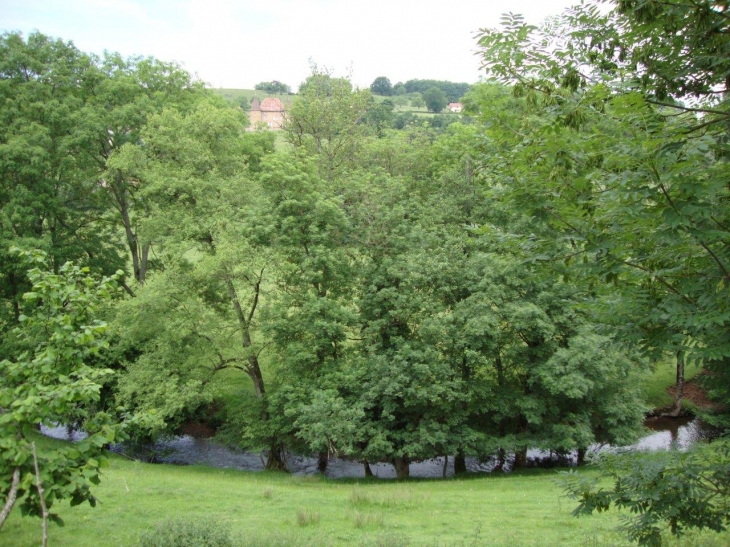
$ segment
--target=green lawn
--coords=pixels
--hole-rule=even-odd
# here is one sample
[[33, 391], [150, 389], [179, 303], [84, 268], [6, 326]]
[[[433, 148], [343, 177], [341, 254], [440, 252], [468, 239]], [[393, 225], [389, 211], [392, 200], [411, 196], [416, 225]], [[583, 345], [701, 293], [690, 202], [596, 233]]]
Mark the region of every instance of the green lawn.
[[[615, 529], [619, 522], [613, 513], [577, 519], [569, 514], [575, 503], [561, 496], [554, 471], [534, 471], [521, 474], [484, 476], [444, 480], [377, 481], [330, 480], [319, 477], [296, 477], [283, 474], [242, 472], [194, 466], [189, 467], [143, 464], [114, 455], [101, 484], [94, 490], [100, 502], [96, 508], [55, 506], [67, 523], [62, 529], [51, 524], [49, 545], [56, 547], [134, 546], [142, 532], [167, 519], [178, 518], [193, 521], [218, 520], [228, 524], [241, 546], [406, 546], [617, 546], [628, 545]], [[21, 517], [17, 507], [0, 533], [0, 545], [10, 547], [36, 547], [40, 542], [40, 521]], [[730, 535], [707, 535], [671, 545], [706, 545], [716, 547], [728, 544]], [[57, 441], [42, 441], [45, 446]]]

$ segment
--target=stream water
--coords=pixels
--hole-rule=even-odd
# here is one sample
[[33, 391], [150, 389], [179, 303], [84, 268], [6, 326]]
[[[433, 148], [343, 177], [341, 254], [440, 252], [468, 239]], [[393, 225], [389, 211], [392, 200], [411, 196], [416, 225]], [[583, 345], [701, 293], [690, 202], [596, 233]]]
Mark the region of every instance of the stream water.
[[[202, 465], [251, 471], [263, 470], [265, 463], [264, 457], [260, 454], [234, 450], [221, 445], [209, 439], [186, 435], [157, 443], [149, 449], [155, 454], [156, 462], [181, 465]], [[709, 433], [697, 419], [652, 418], [644, 422], [650, 432], [631, 448], [642, 450], [665, 450], [674, 447], [685, 449], [697, 441], [708, 437]], [[364, 477], [364, 469], [361, 463], [338, 458], [330, 458], [325, 475], [330, 478], [355, 478]], [[411, 477], [430, 478], [441, 478], [445, 469], [443, 457], [410, 464]], [[287, 461], [287, 467], [294, 475], [312, 475], [318, 473], [318, 458], [291, 456]], [[531, 449], [528, 453], [528, 466], [549, 466], [557, 463], [570, 464], [570, 459], [558, 459], [548, 452]], [[41, 428], [46, 436], [68, 440], [78, 440], [84, 436], [83, 432], [69, 430], [65, 427]], [[395, 469], [390, 463], [369, 464], [374, 475], [381, 478], [395, 478]], [[493, 472], [496, 461], [483, 462], [467, 458], [467, 470], [471, 472]], [[448, 458], [445, 476], [454, 475], [453, 458]], [[122, 451], [117, 446], [114, 451]], [[597, 450], [606, 447], [593, 447]], [[509, 460], [505, 468], [509, 468]]]

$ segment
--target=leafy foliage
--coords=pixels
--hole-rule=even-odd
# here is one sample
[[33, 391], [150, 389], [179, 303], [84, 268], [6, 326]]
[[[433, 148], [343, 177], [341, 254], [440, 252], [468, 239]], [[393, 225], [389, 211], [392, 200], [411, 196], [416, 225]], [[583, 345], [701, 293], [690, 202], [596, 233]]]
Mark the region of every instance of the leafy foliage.
[[[55, 273], [46, 270], [48, 258], [41, 251], [25, 252], [13, 248], [13, 252], [29, 267], [28, 276], [33, 289], [24, 295], [25, 308], [14, 334], [23, 341], [17, 352], [0, 361], [0, 489], [3, 499], [12, 499], [13, 475], [19, 472], [20, 480], [17, 496], [23, 514], [40, 516], [42, 503], [35, 480], [32, 431], [40, 425], [53, 426], [60, 424], [81, 423], [90, 435], [74, 445], [62, 445], [47, 451], [39, 457], [40, 480], [43, 484], [45, 506], [50, 509], [56, 501], [69, 500], [73, 506], [87, 501], [93, 506], [96, 501], [90, 490], [90, 484], [98, 484], [100, 471], [105, 462], [102, 451], [106, 445], [120, 439], [120, 427], [114, 424], [112, 417], [97, 408], [102, 384], [113, 371], [91, 367], [90, 360], [108, 345], [105, 338], [106, 324], [95, 317], [102, 303], [112, 297], [116, 290], [115, 280], [122, 276], [122, 271], [99, 281], [89, 275], [89, 269], [66, 263]], [[50, 517], [61, 525], [63, 521], [54, 513]]]
[[[540, 29], [526, 25], [518, 16], [506, 16], [502, 31], [485, 30], [480, 40], [487, 69], [513, 87], [512, 109], [496, 113], [495, 103], [481, 102], [484, 117], [501, 119], [489, 132], [497, 153], [484, 162], [495, 181], [503, 178], [511, 183], [494, 185], [493, 198], [525, 213], [530, 232], [541, 235], [529, 244], [593, 284], [609, 282], [617, 289], [613, 296], [604, 290], [596, 309], [613, 318], [626, 337], [639, 342], [647, 352], [667, 351], [707, 366], [714, 374], [708, 377], [715, 398], [725, 400], [730, 385], [727, 364], [730, 348], [727, 335], [728, 267], [730, 252], [727, 212], [726, 106], [698, 92], [695, 100], [706, 101], [695, 108], [675, 102], [658, 103], [656, 87], [636, 59], [618, 68], [607, 68], [589, 47], [569, 47], [567, 43], [580, 44], [589, 31], [600, 45], [600, 37], [611, 33], [632, 43], [662, 47], [663, 27], [657, 18], [651, 27], [628, 3], [621, 3], [618, 10], [605, 17], [593, 5], [575, 8]], [[677, 83], [676, 96], [688, 93], [690, 88]], [[706, 85], [713, 85], [715, 76], [709, 73], [702, 77]], [[683, 20], [687, 30], [697, 21], [688, 17]], [[668, 3], [670, 11], [686, 3]], [[657, 3], [640, 4], [661, 10]]]
[[288, 118], [284, 128], [287, 140], [298, 149], [319, 159], [319, 170], [321, 175], [331, 180], [339, 170], [345, 168], [352, 159], [357, 147], [364, 128], [360, 123], [365, 115], [371, 96], [369, 90], [353, 90], [352, 85], [348, 79], [334, 77], [314, 66], [312, 73], [302, 85], [288, 113]]
[[[726, 440], [708, 445], [700, 445], [688, 452], [672, 451], [665, 452], [611, 455], [602, 455], [597, 463], [601, 475], [597, 478], [581, 477], [574, 473], [568, 474], [562, 482], [566, 492], [580, 503], [573, 513], [577, 516], [606, 511], [612, 506], [630, 511], [631, 516], [625, 516], [623, 528], [631, 540], [643, 545], [658, 547], [663, 544], [663, 531], [668, 528], [672, 535], [681, 536], [693, 530], [709, 529], [718, 532], [726, 530], [730, 522], [730, 445]], [[609, 488], [598, 485], [607, 479], [613, 480], [613, 486]]]

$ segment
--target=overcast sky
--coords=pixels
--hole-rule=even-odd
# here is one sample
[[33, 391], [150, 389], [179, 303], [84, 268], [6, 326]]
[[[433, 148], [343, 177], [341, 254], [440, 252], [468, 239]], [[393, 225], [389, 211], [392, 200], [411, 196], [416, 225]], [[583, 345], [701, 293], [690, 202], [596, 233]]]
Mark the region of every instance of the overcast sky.
[[71, 41], [82, 51], [101, 54], [105, 49], [123, 54], [151, 56], [167, 61], [176, 61], [213, 87], [251, 88], [258, 82], [278, 79], [296, 89], [309, 73], [310, 60], [339, 76], [350, 75], [354, 83], [362, 87], [368, 86], [377, 76], [387, 76], [393, 84], [415, 78], [447, 80], [472, 83], [480, 77], [474, 34], [480, 28], [498, 26], [500, 15], [507, 11], [524, 14], [530, 22], [537, 23], [547, 16], [556, 14], [579, 0], [454, 0], [439, 2], [423, 0], [116, 0], [0, 0], [0, 30], [28, 33], [37, 30], [45, 34]]

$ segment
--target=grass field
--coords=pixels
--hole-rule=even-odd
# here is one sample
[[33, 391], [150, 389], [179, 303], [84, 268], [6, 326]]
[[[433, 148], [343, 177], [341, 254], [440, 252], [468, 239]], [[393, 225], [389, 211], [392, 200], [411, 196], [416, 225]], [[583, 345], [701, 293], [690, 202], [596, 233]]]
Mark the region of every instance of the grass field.
[[294, 95], [286, 95], [270, 94], [264, 91], [249, 89], [238, 89], [212, 88], [212, 90], [220, 94], [227, 100], [237, 104], [241, 104], [241, 99], [245, 99], [245, 104], [249, 104], [254, 96], [258, 96], [260, 100], [262, 100], [267, 97], [277, 97], [286, 105], [290, 103], [294, 97]]
[[[95, 509], [86, 505], [73, 508], [63, 505], [54, 507], [67, 522], [63, 529], [51, 524], [49, 544], [53, 547], [135, 547], [140, 534], [169, 518], [201, 522], [214, 519], [229, 525], [241, 547], [266, 546], [506, 546], [628, 546], [616, 528], [620, 519], [613, 513], [577, 519], [570, 515], [574, 502], [562, 496], [555, 471], [536, 471], [507, 475], [500, 474], [445, 480], [411, 480], [403, 482], [379, 480], [330, 480], [320, 477], [295, 477], [280, 473], [251, 473], [194, 466], [186, 467], [145, 464], [114, 455], [101, 483], [94, 491], [100, 502]], [[17, 507], [0, 533], [2, 547], [36, 547], [40, 542], [40, 520], [20, 517]], [[717, 547], [730, 544], [730, 535], [705, 534], [667, 543], [671, 546], [698, 546]], [[43, 447], [61, 442], [43, 439]]]

